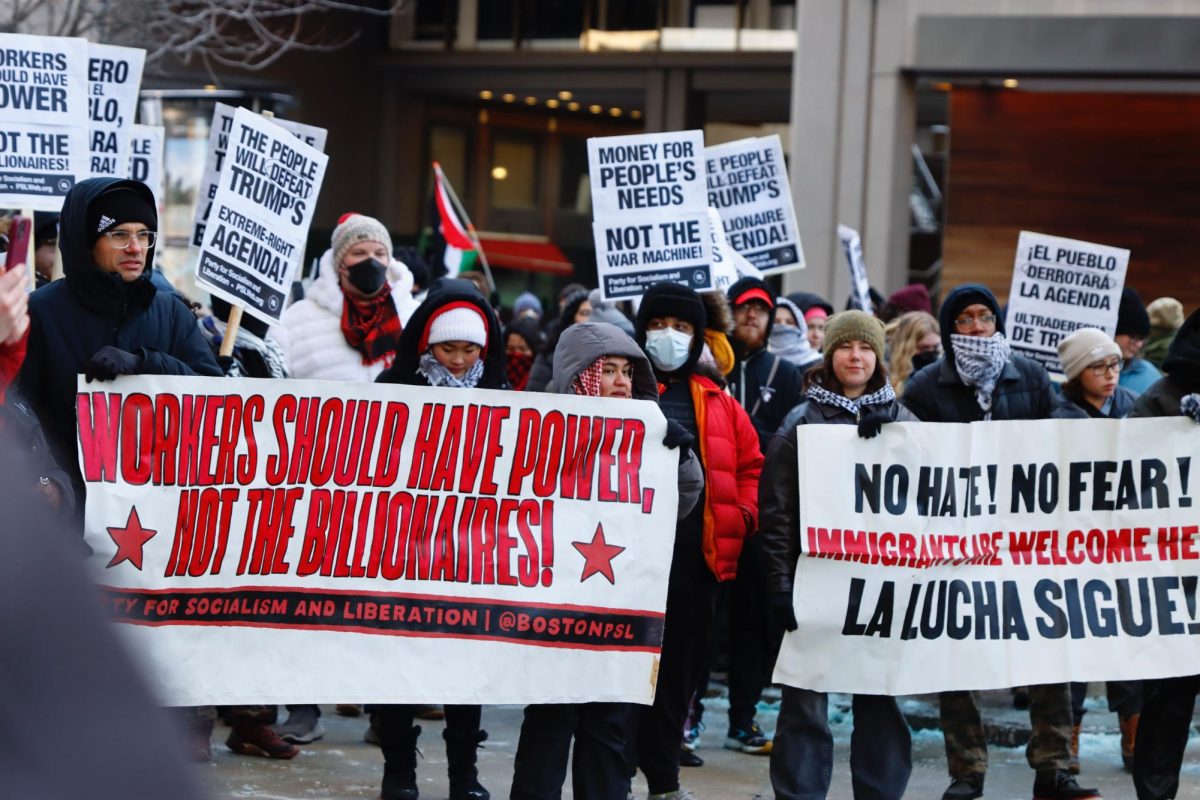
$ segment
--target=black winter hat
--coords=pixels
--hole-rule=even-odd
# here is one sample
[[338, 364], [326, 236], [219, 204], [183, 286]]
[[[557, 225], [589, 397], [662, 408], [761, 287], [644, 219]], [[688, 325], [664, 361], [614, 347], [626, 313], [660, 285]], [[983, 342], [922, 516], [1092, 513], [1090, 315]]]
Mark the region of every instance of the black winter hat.
[[638, 312], [636, 323], [636, 338], [640, 347], [645, 343], [647, 323], [653, 318], [671, 316], [686, 320], [696, 328], [696, 338], [703, 342], [703, 332], [707, 325], [707, 315], [703, 302], [697, 293], [689, 287], [669, 282], [662, 282], [652, 285], [643, 296]]
[[1128, 335], [1143, 339], [1149, 336], [1151, 327], [1149, 315], [1139, 296], [1135, 290], [1127, 286], [1122, 291], [1116, 327], [1116, 335]]
[[153, 230], [157, 223], [157, 212], [141, 195], [130, 189], [121, 187], [102, 193], [89, 204], [86, 216], [86, 229], [87, 245], [90, 249], [106, 231], [125, 223], [140, 222]]
[[51, 212], [34, 212], [34, 239], [36, 248], [58, 238], [58, 230], [59, 214]]
[[964, 309], [971, 305], [980, 304], [987, 306], [996, 317], [996, 331], [1004, 333], [1004, 319], [997, 300], [990, 290], [981, 284], [964, 284], [952, 290], [943, 303], [939, 312], [939, 319], [944, 353], [952, 357], [953, 350], [950, 336], [956, 332], [954, 321]]
[[832, 305], [825, 300], [819, 295], [815, 293], [799, 291], [786, 295], [788, 299], [801, 309], [801, 311], [806, 315], [811, 308], [816, 307], [823, 309], [827, 316], [831, 316], [835, 313]]
[[1200, 308], [1187, 317], [1169, 346], [1168, 353], [1162, 364], [1163, 371], [1173, 380], [1189, 392], [1200, 390]]

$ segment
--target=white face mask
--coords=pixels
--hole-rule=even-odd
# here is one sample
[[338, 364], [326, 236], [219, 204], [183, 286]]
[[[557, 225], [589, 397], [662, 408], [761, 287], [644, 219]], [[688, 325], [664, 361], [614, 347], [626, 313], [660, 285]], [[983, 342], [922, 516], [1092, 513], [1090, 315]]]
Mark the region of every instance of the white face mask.
[[645, 351], [655, 366], [662, 372], [672, 372], [680, 368], [688, 361], [693, 336], [673, 329], [661, 329], [647, 332], [646, 336]]

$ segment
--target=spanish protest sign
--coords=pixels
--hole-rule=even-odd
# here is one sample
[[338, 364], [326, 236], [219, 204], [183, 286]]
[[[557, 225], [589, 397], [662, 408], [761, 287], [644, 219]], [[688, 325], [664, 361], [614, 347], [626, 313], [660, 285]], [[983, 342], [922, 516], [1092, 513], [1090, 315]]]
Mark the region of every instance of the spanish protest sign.
[[1200, 569], [1200, 523], [1191, 463], [1200, 434], [1191, 419], [1005, 421], [968, 424], [894, 423], [873, 440], [860, 440], [852, 426], [800, 426], [798, 439], [800, 560], [795, 575], [794, 603], [800, 630], [786, 636], [775, 672], [775, 681], [812, 690], [881, 694], [903, 694], [1082, 681], [1145, 679], [1195, 673], [1200, 650], [1200, 615], [1196, 593]]
[[840, 244], [845, 256], [851, 280], [851, 300], [853, 307], [871, 313], [875, 310], [870, 296], [870, 288], [860, 235], [856, 230], [839, 224], [837, 229]]
[[54, 211], [60, 210], [63, 198], [75, 183], [88, 176], [88, 106], [87, 94], [88, 44], [83, 38], [48, 37], [0, 33], [0, 207], [29, 208]]
[[304, 251], [305, 239], [313, 217], [328, 158], [318, 150], [299, 141], [293, 134], [264, 118], [240, 107], [235, 113], [229, 143], [229, 155], [220, 173], [218, 187], [196, 265], [197, 284], [265, 322], [278, 322]]
[[1039, 362], [1053, 374], [1064, 374], [1057, 353], [1057, 343], [1077, 329], [1087, 327], [1102, 329], [1111, 336], [1115, 334], [1119, 304], [1131, 251], [1092, 243], [1023, 231], [1019, 235], [1006, 321], [1006, 334], [1015, 350]]
[[87, 485], [86, 540], [113, 613], [136, 646], [159, 695], [167, 705], [300, 702], [493, 703], [613, 701], [649, 703], [654, 693], [676, 519], [678, 454], [662, 445], [666, 422], [653, 402], [501, 392], [304, 381], [138, 376], [100, 385], [78, 382], [79, 462]]
[[[192, 246], [199, 247], [203, 241], [206, 222], [209, 216], [218, 187], [219, 177], [224, 164], [234, 120], [236, 107], [217, 102], [215, 106], [209, 132], [208, 150], [203, 173], [199, 186], [193, 220]], [[290, 132], [303, 142], [319, 151], [324, 152], [327, 131], [322, 128], [274, 117], [272, 122]]]
[[791, 195], [781, 141], [777, 134], [765, 137], [754, 137], [712, 146], [705, 149], [708, 203], [719, 210], [730, 245], [766, 275], [803, 268], [805, 263]]
[[89, 171], [91, 177], [125, 177], [130, 154], [130, 142], [137, 105], [146, 51], [140, 49], [90, 43], [88, 47], [88, 109], [90, 122], [89, 139]]
[[639, 298], [650, 285], [663, 281], [679, 283], [700, 291], [712, 289], [714, 280], [711, 268], [711, 236], [704, 185], [703, 133], [699, 130], [588, 139], [589, 167], [594, 218], [593, 229], [600, 286], [604, 299]]
[[145, 183], [153, 192], [161, 214], [165, 204], [166, 183], [164, 161], [164, 142], [165, 130], [163, 126], [134, 125], [132, 129], [127, 177]]

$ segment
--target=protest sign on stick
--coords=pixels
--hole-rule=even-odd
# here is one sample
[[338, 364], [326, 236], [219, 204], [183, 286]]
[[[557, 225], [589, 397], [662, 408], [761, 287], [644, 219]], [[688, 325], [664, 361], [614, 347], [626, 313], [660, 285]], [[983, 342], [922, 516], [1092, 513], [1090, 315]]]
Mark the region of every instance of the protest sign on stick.
[[597, 138], [588, 139], [589, 167], [594, 216], [593, 231], [601, 293], [606, 300], [640, 297], [650, 285], [663, 281], [679, 283], [703, 292], [714, 287], [711, 265], [711, 235], [704, 181], [703, 134], [700, 130]]
[[838, 232], [839, 241], [845, 256], [851, 280], [853, 307], [873, 314], [874, 309], [870, 294], [869, 278], [867, 273], [861, 240], [858, 231], [843, 225], [838, 225]]
[[153, 192], [161, 215], [165, 204], [166, 180], [164, 162], [164, 148], [165, 130], [163, 126], [139, 125], [133, 126], [130, 144], [130, 154], [127, 177], [145, 183]]
[[91, 177], [126, 177], [126, 169], [130, 155], [130, 143], [133, 130], [146, 50], [93, 43], [88, 45], [88, 107], [90, 124], [89, 133], [89, 172]]
[[1115, 334], [1121, 294], [1124, 285], [1130, 254], [1128, 250], [1037, 233], [1022, 231], [1019, 236], [1006, 321], [1006, 334], [1014, 350], [1037, 361], [1057, 376], [1063, 374], [1057, 351], [1058, 342], [1079, 328], [1088, 327], [1102, 329], [1111, 336]]
[[0, 33], [0, 207], [58, 211], [66, 194], [74, 184], [88, 175], [88, 102], [87, 94], [88, 44], [82, 38], [48, 37]]
[[778, 135], [754, 137], [712, 146], [705, 149], [708, 203], [719, 210], [730, 246], [766, 275], [803, 268], [805, 263], [788, 180], [781, 142]]
[[1200, 519], [1195, 470], [1191, 470], [1197, 432], [1191, 419], [1005, 421], [967, 424], [894, 423], [873, 440], [860, 440], [852, 426], [800, 426], [798, 438], [800, 560], [795, 574], [794, 605], [800, 628], [784, 638], [774, 680], [811, 690], [879, 694], [905, 694], [1081, 681], [1132, 680], [1194, 674], [1200, 650], [1200, 607], [1196, 604], [1200, 565]]
[[667, 425], [656, 404], [643, 401], [332, 382], [137, 376], [102, 384], [79, 382], [79, 463], [87, 485], [86, 538], [100, 582], [161, 699], [169, 705], [299, 702], [457, 703], [650, 702], [654, 693], [676, 520], [678, 454], [662, 445]]
[[196, 274], [198, 284], [257, 318], [270, 323], [279, 320], [304, 251], [304, 247], [328, 159], [324, 154], [298, 140], [292, 133], [245, 109], [237, 109], [230, 132], [228, 155], [219, 176], [219, 183], [197, 261]]

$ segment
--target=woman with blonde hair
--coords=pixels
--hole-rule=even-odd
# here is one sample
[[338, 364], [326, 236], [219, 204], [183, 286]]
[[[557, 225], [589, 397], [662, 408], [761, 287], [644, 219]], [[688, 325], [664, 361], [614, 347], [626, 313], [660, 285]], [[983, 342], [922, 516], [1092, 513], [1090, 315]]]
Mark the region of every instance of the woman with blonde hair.
[[[890, 381], [897, 396], [902, 395], [905, 384], [910, 376], [922, 366], [936, 361], [941, 352], [941, 340], [939, 323], [931, 314], [920, 311], [912, 311], [902, 315], [887, 325], [886, 333], [889, 357], [888, 372]], [[913, 357], [920, 357], [915, 365]]]

